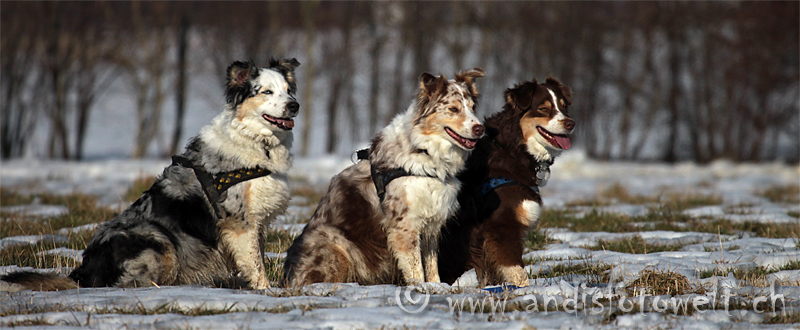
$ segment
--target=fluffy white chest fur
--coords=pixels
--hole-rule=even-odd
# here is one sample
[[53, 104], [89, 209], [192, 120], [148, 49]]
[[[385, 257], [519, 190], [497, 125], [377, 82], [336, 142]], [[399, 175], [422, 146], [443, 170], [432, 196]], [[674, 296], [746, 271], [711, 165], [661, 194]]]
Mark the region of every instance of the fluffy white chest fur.
[[452, 216], [458, 208], [457, 196], [459, 185], [459, 181], [454, 178], [450, 178], [444, 181], [434, 178], [418, 176], [406, 176], [394, 180], [387, 188], [387, 194], [398, 196], [403, 196], [408, 205], [408, 216], [417, 221], [421, 221], [420, 227], [435, 226], [441, 226], [448, 217]]

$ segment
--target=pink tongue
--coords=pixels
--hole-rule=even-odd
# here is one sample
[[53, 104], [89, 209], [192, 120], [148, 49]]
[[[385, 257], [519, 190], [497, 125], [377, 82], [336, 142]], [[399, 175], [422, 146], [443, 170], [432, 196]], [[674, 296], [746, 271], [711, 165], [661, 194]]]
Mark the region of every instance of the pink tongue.
[[466, 139], [463, 141], [466, 143], [464, 143], [467, 148], [474, 148], [477, 142], [478, 141], [474, 141]]
[[571, 147], [571, 143], [569, 138], [570, 137], [553, 135], [554, 138], [557, 144], [563, 149], [568, 149]]
[[[294, 126], [294, 121], [292, 120], [279, 120], [285, 127], [289, 128], [293, 128]], [[569, 142], [567, 139], [567, 144], [569, 144]]]

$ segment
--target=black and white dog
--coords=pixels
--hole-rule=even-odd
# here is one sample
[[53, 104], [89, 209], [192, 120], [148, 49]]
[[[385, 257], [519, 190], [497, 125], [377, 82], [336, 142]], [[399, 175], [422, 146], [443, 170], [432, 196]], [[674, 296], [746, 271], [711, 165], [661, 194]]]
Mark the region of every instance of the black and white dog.
[[292, 162], [291, 154], [293, 119], [300, 110], [295, 98], [296, 86], [294, 69], [301, 64], [295, 59], [271, 60], [267, 68], [257, 68], [253, 62], [233, 62], [227, 69], [226, 104], [224, 111], [189, 142], [184, 153], [173, 157], [173, 164], [167, 167], [149, 190], [118, 216], [102, 225], [83, 253], [83, 263], [66, 278], [51, 274], [20, 272], [4, 275], [1, 280], [37, 290], [51, 290], [81, 287], [113, 286], [134, 287], [158, 285], [213, 284], [215, 280], [226, 280], [237, 270], [254, 289], [269, 288], [263, 257], [263, 235], [266, 227], [279, 215], [285, 212], [290, 196], [287, 174]]

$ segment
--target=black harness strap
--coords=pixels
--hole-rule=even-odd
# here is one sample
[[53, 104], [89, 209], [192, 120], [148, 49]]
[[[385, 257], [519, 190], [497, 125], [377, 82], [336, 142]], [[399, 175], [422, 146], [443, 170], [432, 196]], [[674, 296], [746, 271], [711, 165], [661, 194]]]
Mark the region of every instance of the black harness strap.
[[[429, 177], [438, 179], [438, 177], [427, 175], [418, 175], [410, 173], [402, 168], [393, 168], [386, 171], [380, 171], [372, 162], [370, 166], [371, 177], [376, 188], [377, 194], [381, 203], [384, 201], [386, 190], [386, 186], [395, 179], [405, 176], [418, 176]], [[359, 160], [365, 160], [369, 161], [369, 149], [361, 149], [355, 152]]]
[[173, 165], [179, 165], [193, 170], [208, 200], [214, 209], [218, 217], [222, 218], [221, 210], [218, 204], [226, 199], [220, 197], [231, 187], [239, 183], [253, 179], [270, 175], [272, 171], [258, 167], [254, 168], [242, 169], [227, 172], [223, 172], [212, 175], [206, 171], [202, 166], [197, 166], [190, 160], [181, 156], [175, 155], [172, 157]]

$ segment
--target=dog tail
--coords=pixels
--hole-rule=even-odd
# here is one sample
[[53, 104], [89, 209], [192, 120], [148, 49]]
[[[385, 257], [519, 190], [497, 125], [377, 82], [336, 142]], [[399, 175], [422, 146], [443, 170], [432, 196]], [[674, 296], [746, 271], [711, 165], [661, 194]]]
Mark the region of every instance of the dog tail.
[[0, 291], [18, 291], [28, 289], [38, 291], [56, 291], [74, 289], [78, 288], [78, 283], [68, 277], [53, 273], [41, 273], [30, 271], [19, 271], [0, 276]]

